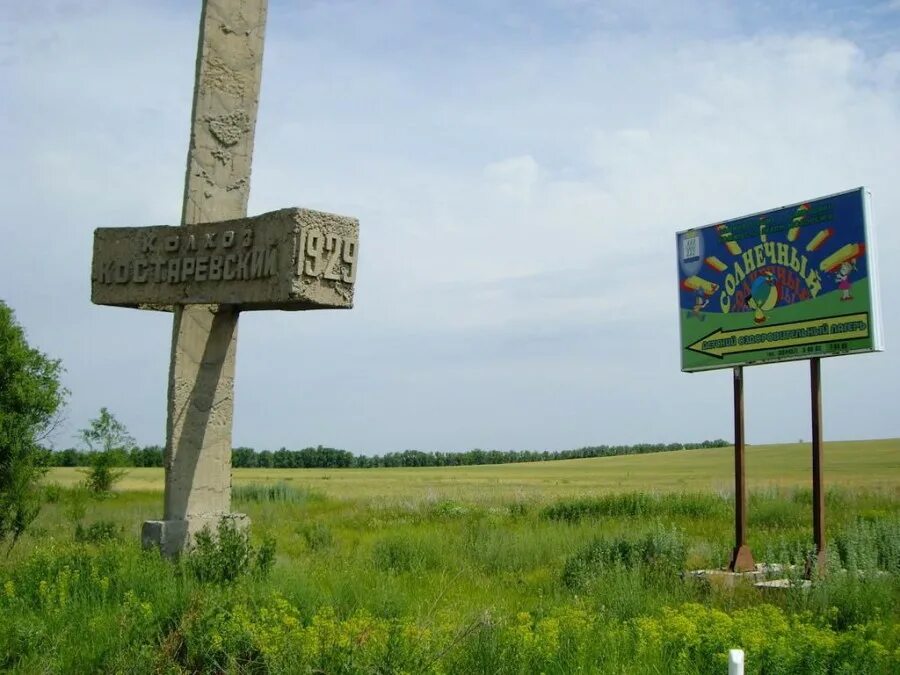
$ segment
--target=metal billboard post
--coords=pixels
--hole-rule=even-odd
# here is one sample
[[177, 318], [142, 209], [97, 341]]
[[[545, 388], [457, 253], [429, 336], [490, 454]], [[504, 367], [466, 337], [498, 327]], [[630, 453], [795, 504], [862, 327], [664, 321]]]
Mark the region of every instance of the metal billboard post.
[[812, 423], [813, 522], [815, 553], [807, 560], [807, 575], [824, 574], [826, 561], [824, 481], [820, 358], [884, 350], [874, 234], [869, 223], [869, 192], [861, 187], [683, 231], [676, 233], [681, 371], [692, 372], [729, 368], [734, 372], [735, 545], [728, 569], [738, 573], [756, 568], [747, 541], [747, 507], [743, 397], [743, 366], [809, 359]]
[[735, 366], [734, 371], [734, 457], [735, 479], [735, 546], [729, 568], [733, 572], [741, 572], [754, 570], [755, 565], [751, 551], [747, 543], [747, 500], [745, 480], [744, 406], [743, 401], [743, 366]]
[[821, 427], [822, 408], [820, 358], [812, 358], [810, 362], [811, 408], [812, 432], [812, 468], [813, 490], [813, 525], [815, 548], [815, 557], [806, 573], [811, 576], [813, 566], [819, 575], [824, 574], [826, 555], [825, 528], [825, 504], [823, 478], [823, 449]]

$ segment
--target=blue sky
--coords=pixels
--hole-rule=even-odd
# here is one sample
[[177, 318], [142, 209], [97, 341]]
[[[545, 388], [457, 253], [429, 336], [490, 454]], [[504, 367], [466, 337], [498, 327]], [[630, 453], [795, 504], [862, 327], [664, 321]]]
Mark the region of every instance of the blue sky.
[[[893, 409], [900, 396], [900, 357], [892, 342], [900, 328], [891, 293], [900, 287], [900, 194], [896, 177], [900, 140], [900, 2], [547, 1], [543, 2], [273, 2], [270, 7], [249, 213], [296, 205], [356, 216], [362, 224], [356, 307], [349, 312], [247, 313], [240, 322], [234, 442], [261, 448], [326, 444], [366, 453], [406, 449], [562, 449], [592, 444], [731, 437], [730, 372], [682, 375], [678, 355], [674, 231], [864, 185], [872, 191], [884, 304], [886, 352], [824, 361], [825, 437], [837, 439], [900, 436]], [[12, 305], [34, 344], [63, 361], [72, 398], [56, 445], [73, 445], [75, 430], [107, 405], [143, 444], [163, 442], [170, 316], [90, 305], [89, 268], [93, 227], [178, 223], [188, 131], [199, 2], [37, 0], [0, 7], [0, 131], [6, 158], [0, 165], [0, 297]], [[807, 365], [798, 363], [747, 369], [747, 434], [751, 444], [809, 438]]]

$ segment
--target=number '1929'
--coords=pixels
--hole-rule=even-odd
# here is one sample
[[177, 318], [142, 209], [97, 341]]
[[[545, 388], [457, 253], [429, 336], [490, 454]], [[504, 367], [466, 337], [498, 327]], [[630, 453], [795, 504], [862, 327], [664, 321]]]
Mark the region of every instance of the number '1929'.
[[299, 246], [301, 254], [297, 256], [297, 274], [334, 281], [342, 281], [346, 283], [354, 283], [356, 274], [357, 241], [353, 239], [347, 239], [332, 233], [325, 233], [314, 229], [301, 233]]

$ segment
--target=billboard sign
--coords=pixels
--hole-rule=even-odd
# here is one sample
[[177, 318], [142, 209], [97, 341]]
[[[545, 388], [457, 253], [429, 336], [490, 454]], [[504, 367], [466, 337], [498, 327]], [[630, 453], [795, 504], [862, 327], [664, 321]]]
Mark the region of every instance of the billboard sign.
[[882, 350], [882, 342], [872, 236], [867, 220], [868, 194], [863, 187], [846, 192], [677, 233], [681, 368], [685, 372]]

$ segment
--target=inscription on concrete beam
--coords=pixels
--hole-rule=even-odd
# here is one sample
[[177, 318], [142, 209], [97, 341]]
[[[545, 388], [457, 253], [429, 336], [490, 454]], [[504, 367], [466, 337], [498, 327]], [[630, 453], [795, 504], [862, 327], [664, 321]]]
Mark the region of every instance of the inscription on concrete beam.
[[92, 269], [92, 301], [96, 304], [169, 310], [174, 304], [210, 304], [233, 305], [242, 310], [282, 309], [295, 310], [351, 308], [358, 260], [358, 221], [352, 218], [297, 208], [289, 208], [248, 218], [192, 225], [113, 228], [95, 229]]

